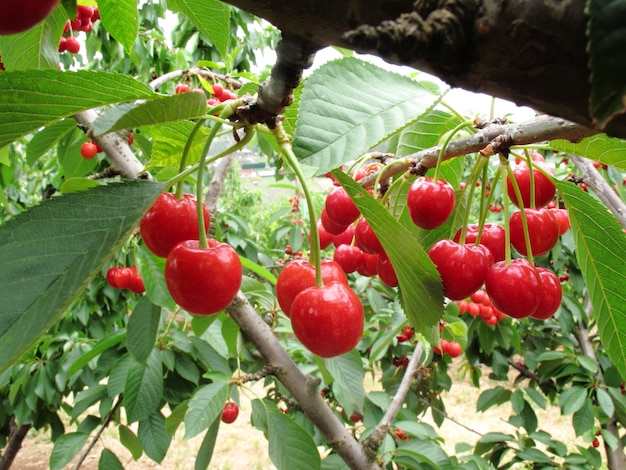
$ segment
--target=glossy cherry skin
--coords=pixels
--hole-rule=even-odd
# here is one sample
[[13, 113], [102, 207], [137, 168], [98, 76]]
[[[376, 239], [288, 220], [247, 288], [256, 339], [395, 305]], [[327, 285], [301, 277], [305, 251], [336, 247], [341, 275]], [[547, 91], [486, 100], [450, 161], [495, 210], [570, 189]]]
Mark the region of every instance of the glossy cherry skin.
[[[143, 241], [152, 253], [160, 257], [166, 258], [171, 250], [180, 242], [187, 240], [199, 240], [196, 200], [195, 195], [185, 194], [181, 200], [177, 199], [173, 193], [162, 193], [140, 221], [140, 230]], [[208, 211], [203, 203], [204, 224], [207, 232], [210, 224], [210, 219]]]
[[361, 264], [363, 252], [356, 246], [342, 244], [336, 248], [333, 259], [336, 263], [340, 265], [346, 274], [357, 271]]
[[362, 253], [361, 264], [357, 270], [358, 273], [364, 276], [369, 277], [376, 275], [378, 272], [378, 259], [380, 255], [376, 254], [366, 253]]
[[[495, 224], [485, 224], [481, 235], [480, 244], [486, 246], [492, 253], [495, 262], [500, 261], [505, 259], [505, 230], [501, 225]], [[467, 224], [465, 243], [474, 243], [477, 238], [479, 227], [477, 224]], [[460, 228], [454, 237], [454, 241], [458, 242], [460, 240], [461, 230]]]
[[[315, 267], [309, 264], [308, 260], [300, 259], [296, 259], [287, 263], [278, 276], [276, 286], [276, 294], [279, 305], [284, 313], [289, 317], [293, 301], [298, 294], [303, 290], [316, 285]], [[340, 282], [347, 285], [348, 281], [345, 273], [339, 264], [331, 260], [323, 260], [321, 263], [322, 275], [322, 279], [325, 284], [334, 281]]]
[[379, 277], [381, 281], [385, 284], [390, 287], [398, 287], [398, 279], [392, 264], [385, 252], [379, 255], [377, 268]]
[[320, 249], [324, 249], [328, 247], [332, 244], [334, 236], [327, 231], [324, 227], [320, 219], [317, 223], [317, 227], [319, 236], [320, 245]]
[[559, 229], [560, 235], [564, 235], [568, 231], [570, 227], [570, 222], [569, 215], [567, 209], [562, 209], [558, 208], [556, 209], [550, 209], [553, 213], [559, 224]]
[[221, 417], [221, 421], [227, 424], [233, 423], [237, 418], [239, 414], [239, 408], [237, 404], [229, 400], [224, 406]]
[[213, 240], [209, 240], [209, 248], [200, 248], [198, 240], [187, 240], [176, 245], [171, 251], [166, 260], [164, 274], [167, 287], [172, 297], [180, 307], [190, 313], [200, 315], [210, 315], [220, 312], [232, 302], [240, 288], [242, 277], [242, 266], [238, 255], [230, 245]]
[[346, 226], [352, 224], [359, 217], [360, 213], [356, 206], [342, 187], [336, 187], [327, 195], [324, 207], [329, 218], [337, 224]]
[[525, 259], [513, 259], [508, 266], [504, 260], [493, 264], [488, 272], [485, 281], [485, 288], [494, 307], [503, 313], [514, 318], [524, 318], [533, 314], [537, 309], [541, 296], [541, 280], [535, 268]]
[[[554, 197], [556, 189], [551, 180], [542, 173], [537, 168], [533, 168], [535, 191], [535, 202], [534, 207], [545, 207]], [[527, 208], [531, 207], [530, 192], [530, 171], [525, 163], [522, 163], [513, 167], [513, 175], [519, 187], [522, 198], [523, 207]], [[510, 178], [507, 175], [507, 191], [512, 203], [518, 207], [522, 207], [517, 198]], [[540, 165], [540, 162], [536, 162], [535, 165]]]
[[460, 244], [448, 239], [442, 239], [435, 243], [428, 251], [428, 255], [436, 266], [441, 277], [445, 296], [452, 300], [462, 300], [469, 296], [480, 288], [484, 282], [487, 273], [493, 262], [493, 256], [487, 247], [480, 245]]
[[349, 224], [345, 225], [339, 224], [329, 217], [325, 209], [322, 209], [320, 216], [320, 220], [322, 225], [327, 232], [333, 235], [338, 235], [344, 232], [347, 228]]
[[345, 284], [337, 282], [332, 282], [319, 287], [315, 286], [306, 289], [299, 293], [294, 300], [291, 310], [291, 321], [294, 332], [299, 341], [310, 351], [319, 356], [326, 358], [334, 357], [348, 352], [354, 349], [358, 343], [363, 333], [364, 319], [363, 307], [357, 295]]
[[[525, 209], [526, 216], [531, 247], [533, 256], [542, 256], [549, 252], [554, 246], [558, 240], [560, 233], [559, 224], [552, 210], [543, 208], [539, 209]], [[523, 231], [521, 211], [514, 212], [509, 221], [511, 245], [522, 255], [527, 256], [527, 251]]]
[[341, 245], [351, 245], [354, 238], [355, 232], [355, 225], [349, 225], [342, 233], [333, 236], [333, 242], [332, 240], [333, 245], [337, 248]]
[[537, 267], [536, 270], [541, 280], [542, 286], [541, 296], [538, 307], [531, 316], [532, 318], [540, 320], [545, 320], [553, 316], [560, 306], [562, 299], [562, 287], [557, 275], [552, 271], [545, 268]]
[[0, 3], [0, 35], [9, 35], [26, 31], [45, 19], [58, 5], [60, 0], [2, 0]]
[[432, 178], [426, 177], [419, 177], [412, 183], [407, 195], [407, 205], [412, 221], [419, 227], [425, 229], [433, 229], [442, 225], [448, 218], [454, 209], [455, 201], [455, 195], [454, 190], [450, 184], [440, 178], [436, 183]]
[[381, 243], [365, 218], [361, 218], [357, 223], [355, 229], [355, 238], [356, 244], [364, 253], [381, 254], [384, 250]]

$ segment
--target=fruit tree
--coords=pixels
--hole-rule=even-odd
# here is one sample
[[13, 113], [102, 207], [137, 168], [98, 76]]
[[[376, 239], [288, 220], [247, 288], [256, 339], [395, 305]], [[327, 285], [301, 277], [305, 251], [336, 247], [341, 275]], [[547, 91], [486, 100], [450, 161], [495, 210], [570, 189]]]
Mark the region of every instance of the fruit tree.
[[[544, 2], [479, 0], [310, 2], [227, 0], [77, 0], [10, 2], [0, 6], [0, 189], [0, 470], [10, 468], [31, 429], [51, 440], [50, 469], [79, 468], [90, 454], [97, 454], [99, 469], [123, 468], [124, 460], [147, 458], [161, 464], [176, 439], [202, 438], [193, 458], [195, 469], [209, 468], [221, 427], [241, 423], [243, 409], [267, 439], [269, 458], [277, 469], [626, 468], [624, 445], [626, 437], [626, 160], [624, 0]], [[479, 389], [471, 413], [499, 408], [503, 426], [479, 431], [475, 422], [458, 423], [478, 436], [469, 443], [438, 434], [447, 420], [446, 402], [459, 378]], [[447, 96], [449, 89], [432, 74], [452, 85], [533, 106], [538, 115], [528, 120], [496, 115], [497, 107], [462, 112]], [[237, 171], [245, 151], [273, 177], [261, 192], [251, 189]], [[564, 417], [573, 433], [567, 440], [553, 434], [551, 421], [538, 418], [543, 410]], [[334, 45], [342, 57], [305, 74], [318, 50]], [[416, 70], [404, 75], [355, 54], [366, 51]], [[106, 428], [115, 432], [126, 456], [99, 443]], [[262, 65], [267, 51], [275, 51], [274, 64]]]

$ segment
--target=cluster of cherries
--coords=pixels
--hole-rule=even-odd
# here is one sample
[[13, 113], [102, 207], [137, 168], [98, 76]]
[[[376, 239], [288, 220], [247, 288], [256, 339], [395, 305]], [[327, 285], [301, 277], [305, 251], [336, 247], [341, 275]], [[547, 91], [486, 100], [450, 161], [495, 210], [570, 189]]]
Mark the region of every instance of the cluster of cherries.
[[[175, 301], [181, 308], [192, 314], [201, 315], [211, 315], [220, 312], [233, 301], [240, 287], [242, 278], [242, 265], [236, 252], [230, 245], [208, 238], [208, 247], [200, 247], [196, 196], [187, 193], [178, 199], [174, 193], [162, 193], [140, 221], [140, 231], [143, 241], [152, 253], [159, 257], [166, 258], [164, 275], [168, 290]], [[202, 202], [205, 235], [210, 225], [210, 217], [206, 207]]]
[[142, 279], [135, 266], [126, 267], [120, 266], [112, 267], [107, 270], [106, 277], [108, 283], [112, 288], [127, 289], [137, 294], [145, 292], [145, 287]]
[[[218, 83], [216, 83], [211, 85], [212, 89], [212, 98], [207, 99], [207, 106], [215, 106], [225, 101], [238, 98], [235, 94]], [[205, 93], [204, 89], [200, 88], [192, 88], [186, 83], [178, 83], [175, 87], [175, 94], [180, 94], [193, 92], [200, 93], [204, 95]]]
[[[504, 314], [516, 318], [531, 317], [544, 320], [555, 313], [561, 302], [562, 293], [559, 279], [551, 270], [535, 266], [525, 258], [505, 259], [505, 229], [497, 224], [485, 224], [484, 226], [470, 225], [465, 228], [465, 239], [462, 243], [463, 229], [459, 230], [454, 239], [443, 239], [435, 243], [428, 252], [441, 277], [445, 296], [454, 301], [464, 300], [484, 285], [493, 307]], [[511, 244], [519, 254], [525, 257], [529, 255], [526, 244], [522, 219], [525, 215], [532, 256], [545, 255], [552, 249], [560, 237], [570, 226], [566, 210], [545, 208], [555, 197], [555, 186], [547, 176], [536, 167], [544, 165], [543, 158], [535, 152], [531, 169], [525, 162], [518, 162], [512, 170], [521, 198], [517, 197], [513, 181], [507, 176], [507, 193], [511, 200], [521, 210], [513, 212], [508, 223]], [[414, 223], [424, 229], [433, 229], [442, 225], [449, 217], [455, 207], [455, 192], [451, 185], [444, 180], [419, 176], [412, 184], [407, 194], [407, 207]], [[534, 184], [534, 199], [530, 199], [531, 176]], [[548, 168], [544, 166], [543, 171], [550, 172]]]
[[468, 314], [474, 317], [479, 317], [487, 324], [491, 326], [495, 325], [499, 321], [506, 317], [503, 313], [493, 306], [491, 300], [485, 290], [480, 289], [470, 295], [469, 300], [460, 300], [455, 302], [459, 307], [459, 314]]
[[58, 49], [60, 53], [67, 52], [74, 54], [78, 53], [80, 50], [80, 43], [77, 38], [71, 33], [78, 31], [82, 31], [86, 33], [91, 31], [94, 23], [100, 19], [99, 11], [97, 7], [78, 5], [76, 17], [72, 20], [68, 19], [65, 25], [64, 30], [59, 42]]

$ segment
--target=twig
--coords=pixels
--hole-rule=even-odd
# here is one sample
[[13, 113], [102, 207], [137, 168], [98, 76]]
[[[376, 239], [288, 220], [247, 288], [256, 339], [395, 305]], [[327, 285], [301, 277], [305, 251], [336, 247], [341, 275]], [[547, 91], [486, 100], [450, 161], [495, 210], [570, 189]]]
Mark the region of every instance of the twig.
[[475, 434], [482, 438], [483, 434], [453, 418], [446, 412], [434, 406], [429, 402], [422, 398], [419, 398], [421, 402], [429, 407], [435, 412], [440, 415], [444, 418], [448, 420], [465, 429], [470, 432]]

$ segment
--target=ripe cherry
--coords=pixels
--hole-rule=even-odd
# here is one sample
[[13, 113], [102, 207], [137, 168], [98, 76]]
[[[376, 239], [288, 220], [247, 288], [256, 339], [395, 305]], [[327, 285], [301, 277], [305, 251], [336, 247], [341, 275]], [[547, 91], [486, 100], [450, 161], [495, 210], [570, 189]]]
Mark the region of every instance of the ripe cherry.
[[[181, 200], [177, 199], [173, 193], [162, 193], [140, 221], [140, 231], [144, 242], [155, 255], [165, 258], [177, 243], [187, 240], [199, 240], [196, 200], [195, 195], [185, 194]], [[208, 232], [210, 221], [208, 210], [203, 206], [205, 228]]]
[[436, 183], [432, 178], [426, 177], [419, 177], [412, 183], [407, 195], [407, 205], [412, 221], [419, 227], [425, 229], [433, 229], [443, 224], [451, 214], [455, 204], [455, 195], [454, 190], [450, 184], [440, 178]]
[[346, 274], [357, 271], [361, 264], [363, 252], [356, 246], [346, 244], [342, 244], [337, 247], [334, 254], [333, 259], [336, 263], [340, 265]]
[[554, 208], [552, 211], [556, 218], [558, 222], [560, 235], [564, 235], [568, 231], [570, 227], [570, 222], [569, 215], [567, 209]]
[[182, 83], [180, 83], [175, 86], [175, 94], [181, 94], [190, 92], [190, 86], [186, 84]]
[[320, 219], [317, 223], [318, 234], [319, 234], [320, 249], [324, 249], [328, 247], [332, 244], [333, 240], [333, 235], [328, 232], [324, 227]]
[[80, 150], [81, 154], [83, 158], [87, 159], [91, 159], [95, 157], [98, 152], [98, 148], [97, 147], [94, 143], [90, 142], [85, 142], [81, 145]]
[[169, 254], [166, 261], [164, 273], [167, 287], [172, 297], [180, 307], [190, 313], [200, 315], [210, 315], [220, 312], [230, 304], [235, 297], [241, 284], [242, 276], [242, 266], [238, 255], [230, 245], [209, 239], [209, 248], [200, 248], [198, 240], [187, 240], [176, 245]]
[[[279, 305], [284, 313], [289, 317], [293, 301], [298, 294], [306, 288], [314, 286], [316, 282], [315, 269], [307, 260], [301, 259], [296, 259], [287, 263], [278, 276], [276, 286], [276, 294]], [[340, 282], [347, 285], [348, 281], [345, 273], [339, 264], [331, 260], [323, 260], [321, 263], [322, 275], [322, 279], [325, 284], [334, 281]]]
[[332, 240], [333, 245], [337, 248], [341, 245], [351, 245], [355, 234], [355, 225], [349, 225], [342, 233], [333, 236], [333, 242]]
[[381, 281], [385, 284], [390, 287], [394, 287], [398, 286], [398, 279], [392, 264], [388, 257], [385, 253], [379, 255], [377, 268], [379, 277]]
[[[560, 229], [553, 210], [542, 208], [538, 209], [525, 209], [531, 248], [533, 256], [541, 256], [549, 252], [555, 245], [559, 237]], [[514, 212], [509, 221], [511, 245], [522, 255], [527, 256], [528, 254], [526, 247], [521, 216], [521, 211]]]
[[525, 258], [514, 259], [508, 264], [504, 261], [497, 262], [488, 270], [485, 282], [485, 288], [494, 307], [503, 313], [514, 318], [523, 318], [532, 315], [537, 309], [541, 295], [541, 280], [535, 268]]
[[357, 219], [360, 214], [358, 209], [345, 190], [341, 187], [336, 187], [327, 195], [325, 203], [325, 209], [328, 217], [338, 225], [346, 226], [351, 224]]
[[[547, 205], [554, 197], [556, 189], [551, 180], [542, 173], [537, 168], [533, 168], [533, 172], [535, 195], [534, 207], [542, 207]], [[513, 173], [514, 177], [517, 182], [522, 198], [523, 207], [527, 208], [531, 207], [530, 194], [530, 171], [528, 167], [525, 163], [521, 163], [513, 168]], [[507, 175], [507, 192], [513, 203], [519, 208], [521, 205], [517, 198], [510, 178]], [[540, 165], [540, 162], [536, 162], [535, 165]]]
[[229, 424], [233, 423], [237, 418], [239, 414], [239, 408], [235, 402], [228, 401], [224, 406], [221, 417], [222, 422]]
[[0, 35], [6, 35], [18, 33], [28, 30], [46, 18], [57, 6], [60, 0], [3, 0], [0, 3]]
[[329, 217], [325, 209], [322, 209], [321, 213], [320, 218], [322, 225], [327, 232], [333, 235], [338, 235], [344, 232], [349, 225], [345, 225], [339, 224]]
[[348, 352], [354, 349], [358, 343], [363, 333], [364, 319], [363, 307], [358, 297], [345, 283], [332, 282], [323, 286], [315, 286], [307, 288], [298, 294], [294, 300], [291, 309], [291, 320], [294, 332], [299, 341], [310, 351], [319, 356], [327, 358], [334, 357]]
[[374, 253], [378, 254], [384, 252], [382, 245], [367, 221], [365, 218], [361, 218], [356, 225], [355, 230], [355, 240], [358, 247], [365, 253]]
[[73, 36], [70, 36], [66, 38], [65, 43], [65, 49], [69, 52], [73, 54], [77, 54], [80, 50], [80, 43], [77, 38]]
[[462, 347], [460, 343], [453, 341], [451, 341], [447, 343], [445, 350], [443, 350], [443, 352], [448, 354], [450, 357], [455, 358], [461, 355], [462, 351]]
[[[505, 230], [501, 225], [495, 224], [485, 224], [481, 235], [480, 244], [486, 246], [491, 252], [495, 262], [504, 260], [505, 256]], [[479, 227], [477, 224], [468, 224], [466, 230], [466, 236], [465, 243], [469, 244], [475, 242], [477, 238]], [[454, 238], [455, 243], [459, 241], [462, 229], [459, 229]]]
[[487, 247], [480, 245], [460, 244], [448, 239], [442, 239], [435, 243], [428, 251], [428, 255], [436, 266], [442, 280], [445, 296], [453, 300], [462, 300], [469, 296], [481, 287], [489, 269], [493, 262], [493, 256]]
[[358, 269], [357, 268], [358, 273], [364, 276], [369, 277], [376, 275], [378, 272], [378, 262], [379, 254], [362, 253], [361, 259], [361, 263]]
[[545, 268], [537, 267], [536, 269], [541, 281], [542, 286], [541, 291], [541, 295], [538, 307], [531, 316], [532, 318], [540, 320], [545, 320], [551, 317], [558, 309], [562, 300], [562, 288], [559, 279], [553, 271]]

